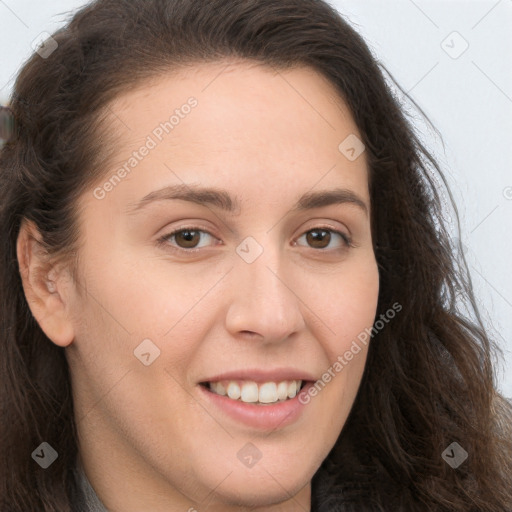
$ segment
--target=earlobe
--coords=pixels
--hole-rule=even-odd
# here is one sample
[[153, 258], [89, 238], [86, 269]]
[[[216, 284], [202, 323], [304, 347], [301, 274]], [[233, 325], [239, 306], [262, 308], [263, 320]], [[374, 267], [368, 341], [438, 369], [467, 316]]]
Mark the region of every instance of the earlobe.
[[71, 344], [74, 338], [74, 331], [70, 316], [65, 292], [67, 283], [65, 276], [61, 275], [51, 262], [41, 242], [40, 234], [33, 223], [24, 219], [21, 226], [17, 241], [17, 255], [19, 268], [26, 299], [32, 314], [47, 337], [57, 345], [65, 347]]

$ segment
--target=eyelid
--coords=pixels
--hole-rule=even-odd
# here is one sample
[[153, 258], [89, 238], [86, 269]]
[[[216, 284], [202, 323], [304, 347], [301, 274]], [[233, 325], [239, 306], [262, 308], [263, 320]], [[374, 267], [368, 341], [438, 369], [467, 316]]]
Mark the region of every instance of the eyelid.
[[[299, 236], [294, 239], [294, 245], [298, 245], [297, 240], [301, 238], [311, 231], [322, 230], [322, 229], [338, 235], [343, 241], [343, 247], [332, 249], [318, 249], [311, 247], [306, 247], [314, 252], [325, 253], [329, 253], [346, 250], [350, 248], [355, 248], [351, 234], [347, 234], [342, 231], [331, 226], [321, 223], [303, 231]], [[169, 246], [169, 239], [178, 233], [184, 231], [195, 231], [207, 234], [218, 241], [222, 243], [216, 236], [203, 226], [197, 225], [184, 225], [176, 228], [159, 238], [157, 242], [159, 246], [165, 245]], [[206, 250], [204, 247], [184, 249], [186, 248], [176, 247], [171, 245], [171, 250], [187, 254], [199, 252], [202, 250]]]
[[295, 240], [294, 244], [296, 244], [296, 241], [304, 236], [308, 233], [312, 231], [325, 230], [338, 235], [343, 241], [343, 247], [335, 249], [316, 249], [311, 247], [307, 247], [316, 252], [322, 252], [326, 253], [339, 251], [350, 248], [354, 248], [357, 247], [353, 244], [353, 240], [351, 235], [345, 233], [341, 230], [328, 225], [316, 225], [311, 228], [304, 230]]
[[[164, 245], [169, 246], [169, 239], [178, 233], [182, 231], [195, 231], [207, 234], [219, 242], [221, 241], [208, 229], [203, 226], [197, 225], [184, 225], [176, 228], [158, 238], [157, 243], [160, 247]], [[193, 248], [185, 249], [180, 247], [170, 246], [172, 250], [174, 250], [183, 253], [191, 253], [198, 252], [206, 249], [202, 247], [198, 248]]]

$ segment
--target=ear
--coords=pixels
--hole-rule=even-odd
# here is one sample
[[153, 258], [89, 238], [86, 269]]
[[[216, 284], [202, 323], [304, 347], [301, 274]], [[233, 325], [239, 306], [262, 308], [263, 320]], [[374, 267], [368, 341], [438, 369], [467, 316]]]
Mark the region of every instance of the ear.
[[65, 347], [71, 344], [74, 338], [74, 330], [69, 313], [69, 306], [66, 302], [66, 292], [69, 288], [69, 280], [66, 272], [59, 272], [57, 268], [53, 266], [41, 241], [41, 237], [33, 222], [23, 219], [17, 241], [17, 256], [23, 287], [28, 304], [33, 315], [46, 336], [58, 346]]

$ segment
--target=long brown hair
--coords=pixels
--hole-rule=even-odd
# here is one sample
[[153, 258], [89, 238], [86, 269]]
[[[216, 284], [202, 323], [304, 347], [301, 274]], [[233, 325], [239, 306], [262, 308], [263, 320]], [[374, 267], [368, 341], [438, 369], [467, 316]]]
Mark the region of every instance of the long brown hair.
[[[52, 35], [58, 45], [51, 55], [33, 55], [19, 72], [11, 102], [16, 129], [0, 152], [0, 330], [1, 412], [0, 451], [2, 458], [0, 502], [2, 512], [69, 512], [76, 483], [73, 472], [78, 452], [69, 373], [64, 351], [46, 337], [31, 314], [24, 295], [16, 255], [16, 241], [23, 218], [35, 222], [48, 255], [73, 265], [79, 253], [77, 198], [100, 178], [112, 149], [102, 123], [111, 99], [152, 77], [181, 66], [235, 57], [261, 62], [280, 70], [302, 65], [313, 67], [333, 84], [349, 108], [363, 138], [368, 158], [374, 248], [379, 268], [380, 284], [377, 318], [398, 302], [403, 310], [371, 339], [366, 367], [354, 406], [339, 438], [312, 481], [326, 493], [342, 496], [348, 510], [403, 511], [417, 510], [499, 512], [512, 511], [512, 444], [510, 430], [512, 407], [497, 392], [492, 357], [499, 349], [483, 329], [461, 248], [454, 245], [445, 221], [438, 182], [451, 199], [439, 166], [423, 145], [385, 79], [392, 76], [375, 60], [364, 41], [332, 7], [320, 0], [98, 0], [78, 11], [67, 26]], [[58, 459], [46, 470], [39, 469], [30, 454], [44, 440], [58, 451]], [[468, 454], [467, 460], [455, 469], [442, 457], [444, 450], [456, 441]], [[454, 203], [451, 214], [459, 223]]]

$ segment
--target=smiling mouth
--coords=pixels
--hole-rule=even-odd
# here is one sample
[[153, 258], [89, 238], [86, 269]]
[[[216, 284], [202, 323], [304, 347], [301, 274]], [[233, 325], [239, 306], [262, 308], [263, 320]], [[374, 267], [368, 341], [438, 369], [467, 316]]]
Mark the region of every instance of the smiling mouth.
[[212, 393], [226, 397], [234, 401], [242, 402], [257, 405], [270, 405], [287, 401], [294, 398], [305, 385], [309, 381], [297, 380], [288, 380], [277, 382], [272, 381], [261, 383], [257, 383], [253, 381], [224, 380], [215, 382], [204, 382], [199, 384]]

